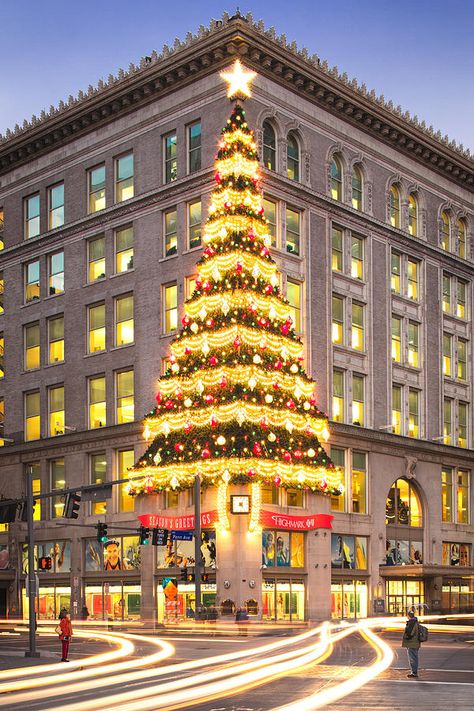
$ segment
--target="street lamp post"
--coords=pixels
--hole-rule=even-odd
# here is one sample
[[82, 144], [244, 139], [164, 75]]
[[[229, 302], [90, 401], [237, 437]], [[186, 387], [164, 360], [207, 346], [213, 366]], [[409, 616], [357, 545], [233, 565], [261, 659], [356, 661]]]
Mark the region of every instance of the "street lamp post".
[[27, 494], [26, 498], [27, 514], [28, 552], [28, 591], [29, 595], [28, 599], [29, 609], [29, 649], [25, 653], [25, 657], [40, 657], [40, 653], [36, 649], [36, 598], [38, 592], [36, 588], [36, 579], [34, 567], [35, 563], [34, 550], [34, 534], [33, 513], [34, 509], [33, 490], [33, 467], [28, 465], [27, 470], [26, 482]]
[[200, 475], [198, 472], [195, 477], [194, 488], [194, 506], [195, 526], [194, 530], [195, 548], [195, 565], [194, 569], [195, 573], [195, 618], [198, 619], [198, 610], [201, 606], [201, 480]]

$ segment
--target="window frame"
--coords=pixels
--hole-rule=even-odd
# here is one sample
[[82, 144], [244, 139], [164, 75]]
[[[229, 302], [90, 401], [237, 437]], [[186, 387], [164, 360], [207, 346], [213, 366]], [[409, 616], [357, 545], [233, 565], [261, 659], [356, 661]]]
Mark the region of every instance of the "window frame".
[[[24, 304], [26, 305], [40, 300], [41, 296], [41, 267], [40, 258], [27, 262], [24, 266]], [[29, 270], [32, 265], [37, 265], [38, 271], [38, 276], [37, 281], [29, 281]], [[37, 285], [38, 295], [28, 298], [28, 287]]]
[[[105, 161], [87, 169], [87, 214], [95, 214], [107, 208], [107, 196], [106, 192], [107, 182], [107, 174]], [[98, 183], [99, 187], [93, 189], [92, 177], [95, 172], [102, 169], [104, 172], [104, 178], [102, 182]], [[92, 198], [96, 201], [103, 200], [104, 206], [97, 209], [91, 209], [91, 202]], [[93, 198], [96, 194], [103, 192], [103, 198]]]
[[[57, 183], [48, 187], [47, 191], [48, 207], [48, 230], [50, 231], [64, 226], [65, 222], [65, 185], [63, 180]], [[62, 187], [62, 203], [55, 207], [53, 207], [53, 192], [60, 187]], [[62, 222], [60, 218], [59, 224], [53, 224], [54, 220], [54, 215], [55, 211], [62, 209]]]
[[[178, 150], [177, 131], [175, 129], [166, 133], [163, 137], [163, 183], [168, 184], [175, 182], [178, 178]], [[170, 143], [170, 155], [168, 155], [168, 140], [171, 140], [174, 136], [174, 144]], [[173, 144], [174, 146], [174, 152], [172, 149]]]
[[[64, 435], [66, 431], [65, 428], [65, 390], [64, 383], [59, 383], [48, 387], [48, 397], [47, 401], [48, 407], [48, 435], [51, 437]], [[52, 410], [52, 393], [56, 390], [62, 390], [62, 410]], [[62, 430], [53, 432], [52, 419], [54, 416], [59, 417], [62, 421]], [[61, 426], [61, 422], [60, 421], [55, 424]]]
[[[40, 322], [38, 321], [23, 325], [23, 368], [25, 372], [37, 370], [41, 368], [41, 335]], [[32, 346], [28, 346], [28, 333], [35, 329], [37, 336], [37, 342]], [[28, 352], [32, 350], [37, 350], [37, 364], [32, 366], [28, 366], [28, 358], [33, 355]]]
[[[48, 354], [48, 365], [54, 365], [59, 363], [63, 363], [65, 359], [65, 339], [64, 318], [64, 314], [57, 314], [47, 319], [47, 332]], [[59, 360], [51, 360], [51, 349], [52, 345], [56, 343], [60, 343], [62, 340], [62, 348], [63, 358]], [[62, 321], [62, 338], [51, 338], [51, 324], [56, 321]]]
[[[41, 203], [40, 192], [38, 191], [23, 198], [23, 213], [24, 227], [23, 232], [24, 236], [24, 240], [32, 239], [41, 235]], [[37, 199], [37, 213], [30, 215], [30, 201], [35, 199]], [[37, 225], [37, 230], [30, 234], [30, 227], [33, 222]]]
[[[129, 293], [117, 295], [114, 299], [114, 347], [119, 348], [134, 344], [135, 317], [134, 298], [133, 292], [127, 292]], [[132, 317], [128, 319], [119, 320], [119, 306], [120, 302], [126, 299], [131, 299], [132, 311]], [[131, 340], [119, 343], [119, 339], [118, 337], [120, 325], [131, 321], [131, 326], [132, 336]]]
[[[269, 170], [276, 171], [277, 169], [277, 141], [275, 128], [269, 120], [264, 120], [262, 126], [262, 162], [265, 168]], [[270, 129], [273, 135], [273, 146], [269, 143], [266, 142], [266, 126]], [[267, 161], [268, 153], [270, 150], [271, 160]]]
[[[39, 389], [24, 392], [24, 441], [35, 441], [41, 439], [41, 395]], [[34, 396], [37, 396], [38, 400], [37, 405], [37, 409], [32, 414], [28, 414], [28, 406], [29, 398]], [[29, 425], [37, 427], [38, 435], [35, 437], [28, 436]], [[34, 423], [30, 422], [35, 419]]]
[[[48, 296], [55, 296], [64, 293], [65, 289], [65, 260], [64, 249], [51, 253], [49, 253], [47, 257], [48, 273]], [[53, 262], [54, 258], [59, 255], [62, 255], [62, 271], [53, 272]], [[62, 274], [62, 288], [56, 289], [53, 285], [53, 279], [56, 278]]]
[[[107, 275], [106, 255], [107, 249], [105, 234], [100, 234], [87, 239], [87, 284], [93, 284], [104, 279], [106, 279]], [[91, 246], [100, 241], [103, 245], [103, 254], [97, 258], [92, 259], [92, 253]], [[103, 262], [103, 272], [98, 276], [94, 278], [91, 278], [91, 274], [97, 264]]]
[[[201, 119], [198, 119], [187, 125], [186, 129], [187, 143], [187, 173], [192, 174], [201, 170], [202, 166], [202, 123]], [[199, 145], [196, 147], [191, 147], [193, 139], [191, 133], [193, 127], [197, 126], [199, 124]], [[192, 167], [192, 153], [198, 153], [199, 157], [197, 167]]]
[[[286, 204], [285, 209], [285, 251], [296, 256], [301, 256], [302, 252], [301, 248], [302, 246], [302, 211]], [[289, 212], [297, 216], [297, 233], [289, 228]], [[293, 248], [288, 235], [295, 235], [294, 243], [295, 245]]]
[[[88, 376], [87, 381], [87, 392], [88, 396], [87, 403], [87, 429], [89, 430], [102, 428], [107, 426], [107, 385], [105, 373], [101, 373]], [[92, 400], [92, 383], [98, 380], [103, 380], [104, 400]], [[104, 414], [105, 418], [103, 424], [101, 420], [98, 420], [99, 424], [92, 426], [92, 412], [91, 408], [97, 405], [101, 405], [104, 404]]]
[[[130, 150], [114, 158], [114, 204], [120, 204], [135, 197], [135, 158], [133, 150]], [[122, 178], [119, 177], [120, 169], [120, 162], [128, 158], [131, 157], [132, 173]], [[132, 194], [128, 197], [119, 199], [119, 191], [122, 190], [122, 184], [131, 179], [131, 190]], [[124, 189], [127, 189], [127, 185]]]
[[[351, 203], [353, 208], [361, 212], [363, 211], [363, 185], [364, 187], [363, 174], [361, 168], [356, 164], [352, 166], [351, 185]], [[359, 196], [354, 198], [355, 193]]]
[[[98, 353], [104, 353], [107, 349], [107, 336], [106, 313], [106, 305], [104, 301], [86, 305], [87, 311], [87, 354], [92, 355]], [[104, 348], [91, 350], [91, 339], [93, 332], [99, 331], [103, 330], [103, 334]], [[103, 308], [103, 323], [104, 324], [92, 329], [92, 321], [91, 316], [93, 309]]]
[[[287, 178], [295, 182], [300, 182], [301, 176], [300, 166], [301, 164], [301, 154], [300, 143], [297, 136], [294, 131], [290, 131], [287, 135]], [[290, 145], [291, 140], [291, 148], [295, 154], [291, 156]]]
[[[176, 256], [178, 252], [178, 215], [177, 206], [163, 210], [163, 254], [164, 258]], [[174, 214], [174, 231], [168, 231], [168, 222], [167, 220], [168, 216]], [[174, 237], [174, 246], [172, 241], [170, 242], [171, 246], [167, 247], [168, 240], [170, 237]]]
[[[114, 274], [123, 274], [133, 270], [134, 268], [134, 227], [132, 223], [131, 224], [122, 226], [114, 229]], [[127, 232], [127, 231], [131, 231], [131, 246], [128, 246], [124, 249], [118, 249], [118, 238], [119, 234]], [[127, 253], [131, 252], [131, 257], [129, 254], [129, 263], [131, 261], [131, 265], [125, 269], [118, 269], [118, 264], [119, 256], [127, 254]]]
[[[202, 244], [202, 200], [201, 197], [197, 199], [186, 202], [187, 212], [187, 235], [188, 249], [190, 250], [199, 248]], [[199, 204], [200, 207], [199, 212], [199, 222], [192, 222], [191, 217], [191, 211], [192, 207]], [[192, 238], [192, 230], [199, 231], [199, 240]]]
[[[133, 367], [128, 367], [114, 372], [114, 420], [116, 425], [125, 424], [129, 424], [135, 421], [135, 375]], [[131, 374], [132, 374], [132, 393], [119, 395], [119, 381], [121, 376]], [[132, 399], [132, 419], [121, 419], [120, 413], [122, 409], [126, 409], [128, 405], [121, 405], [120, 402], [130, 398]]]
[[[177, 281], [162, 284], [162, 306], [163, 310], [162, 315], [162, 335], [172, 335], [178, 330], [178, 317], [179, 305], [178, 286]], [[172, 288], [176, 290], [176, 306], [167, 307], [167, 299], [168, 289]], [[176, 312], [176, 327], [168, 329], [167, 325], [168, 323], [168, 314], [175, 310]], [[169, 323], [172, 323], [171, 319]]]

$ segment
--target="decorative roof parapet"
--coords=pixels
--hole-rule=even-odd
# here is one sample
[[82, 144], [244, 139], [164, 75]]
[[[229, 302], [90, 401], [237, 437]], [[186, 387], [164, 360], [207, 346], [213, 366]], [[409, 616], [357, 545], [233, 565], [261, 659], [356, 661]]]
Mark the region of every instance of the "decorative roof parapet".
[[[106, 80], [100, 79], [96, 86], [89, 85], [87, 92], [80, 90], [75, 98], [71, 94], [66, 102], [60, 101], [57, 107], [51, 106], [48, 112], [42, 110], [39, 117], [33, 115], [29, 121], [25, 120], [20, 128], [17, 123], [13, 130], [7, 129], [4, 135], [0, 135], [0, 156], [4, 149], [8, 150], [7, 144], [27, 135], [29, 131], [43, 127], [48, 128], [47, 123], [62, 115], [66, 118], [69, 113], [73, 115], [81, 104], [85, 104], [99, 96], [128, 83], [132, 77], [149, 73], [150, 68], [202, 42], [203, 39], [221, 32], [234, 23], [243, 30], [247, 27], [280, 46], [287, 52], [326, 75], [345, 88], [347, 92], [360, 96], [375, 107], [382, 109], [445, 148], [474, 163], [469, 149], [437, 131], [416, 116], [412, 116], [399, 105], [395, 107], [391, 100], [387, 101], [383, 94], [376, 96], [375, 90], [368, 91], [365, 83], [359, 83], [356, 78], [350, 79], [346, 72], [340, 73], [337, 66], [330, 68], [326, 60], [321, 61], [317, 55], [310, 55], [306, 48], [299, 49], [296, 42], [289, 43], [285, 34], [277, 35], [274, 27], [266, 28], [262, 20], [254, 21], [251, 13], [243, 16], [238, 13], [231, 17], [225, 12], [221, 19], [211, 21], [208, 27], [201, 25], [196, 33], [188, 32], [184, 40], [175, 39], [172, 47], [165, 44], [159, 54], [155, 51], [141, 58], [138, 65], [131, 63], [127, 71], [119, 69], [116, 75], [109, 74]], [[456, 156], [452, 155], [451, 160], [456, 161]]]

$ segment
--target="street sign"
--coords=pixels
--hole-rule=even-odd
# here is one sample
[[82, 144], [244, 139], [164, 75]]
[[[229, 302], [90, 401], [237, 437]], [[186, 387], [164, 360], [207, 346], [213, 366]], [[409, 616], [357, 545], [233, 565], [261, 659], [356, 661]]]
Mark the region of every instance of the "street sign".
[[162, 528], [153, 528], [152, 531], [152, 545], [157, 546], [165, 546], [167, 542], [169, 533], [168, 529]]
[[192, 541], [193, 539], [193, 534], [192, 532], [184, 531], [171, 531], [171, 540], [174, 541]]
[[89, 489], [90, 488], [82, 488], [82, 501], [103, 501], [112, 498], [112, 484], [104, 484], [103, 486], [99, 487], [95, 485]]

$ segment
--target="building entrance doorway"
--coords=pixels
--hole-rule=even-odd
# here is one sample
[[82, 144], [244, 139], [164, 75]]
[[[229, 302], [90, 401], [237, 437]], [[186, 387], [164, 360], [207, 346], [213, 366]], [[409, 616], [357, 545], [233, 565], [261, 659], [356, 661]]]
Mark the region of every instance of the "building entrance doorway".
[[400, 615], [406, 615], [407, 611], [413, 608], [416, 610], [422, 609], [424, 604], [424, 584], [423, 580], [398, 580], [388, 579], [386, 586], [387, 610], [389, 614]]

